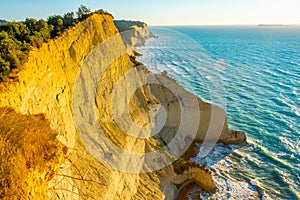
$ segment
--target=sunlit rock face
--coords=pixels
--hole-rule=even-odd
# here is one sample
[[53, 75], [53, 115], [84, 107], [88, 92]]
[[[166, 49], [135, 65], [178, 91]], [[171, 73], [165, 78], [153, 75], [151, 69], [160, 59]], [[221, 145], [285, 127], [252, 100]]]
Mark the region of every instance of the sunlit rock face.
[[[57, 139], [69, 148], [66, 160], [57, 175], [53, 178], [48, 186], [48, 195], [50, 199], [156, 199], [175, 199], [181, 189], [191, 182], [195, 183], [205, 190], [211, 192], [215, 190], [215, 185], [209, 171], [200, 165], [182, 159], [159, 170], [145, 173], [130, 173], [122, 172], [112, 168], [98, 161], [96, 156], [87, 149], [83, 139], [79, 135], [74, 119], [74, 95], [81, 99], [88, 98], [84, 94], [74, 90], [75, 84], [79, 77], [82, 82], [89, 86], [90, 81], [81, 76], [81, 71], [86, 59], [94, 49], [105, 42], [110, 41], [109, 45], [103, 45], [100, 56], [95, 58], [97, 63], [106, 63], [110, 55], [118, 55], [105, 69], [96, 85], [94, 104], [94, 109], [99, 123], [105, 135], [114, 144], [129, 152], [136, 152], [143, 153], [159, 149], [174, 138], [180, 126], [182, 110], [180, 100], [171, 90], [158, 84], [146, 84], [139, 88], [132, 94], [126, 92], [134, 85], [118, 89], [118, 92], [127, 97], [129, 104], [129, 114], [133, 122], [142, 127], [149, 125], [150, 131], [148, 136], [152, 136], [150, 130], [162, 128], [160, 133], [146, 140], [128, 135], [117, 126], [114, 120], [112, 107], [121, 108], [121, 102], [113, 101], [113, 90], [128, 72], [135, 70], [135, 74], [132, 78], [138, 83], [149, 77], [161, 80], [160, 84], [170, 85], [184, 97], [186, 104], [190, 110], [199, 109], [201, 116], [200, 120], [195, 120], [195, 113], [185, 119], [187, 124], [197, 123], [195, 134], [188, 130], [183, 133], [183, 137], [176, 138], [174, 145], [166, 148], [175, 158], [180, 157], [181, 147], [196, 140], [201, 142], [208, 136], [220, 133], [219, 141], [230, 144], [237, 144], [244, 143], [246, 139], [245, 134], [240, 132], [232, 132], [228, 130], [225, 111], [201, 100], [185, 90], [174, 81], [166, 76], [156, 75], [151, 72], [144, 66], [133, 59], [132, 54], [136, 46], [144, 45], [146, 40], [153, 36], [145, 23], [133, 24], [120, 28], [120, 23], [126, 22], [115, 22], [120, 30], [117, 29], [111, 15], [104, 15], [94, 14], [67, 31], [61, 36], [44, 44], [38, 49], [33, 49], [29, 54], [28, 60], [17, 74], [13, 74], [8, 80], [0, 83], [0, 107], [9, 107], [23, 114], [44, 114], [50, 123], [50, 127], [58, 133]], [[156, 117], [160, 110], [167, 117], [162, 125]], [[92, 66], [88, 69], [90, 74], [101, 73]], [[128, 166], [134, 164], [128, 160], [124, 159], [122, 165]], [[97, 142], [103, 147], [108, 146], [100, 138]]]

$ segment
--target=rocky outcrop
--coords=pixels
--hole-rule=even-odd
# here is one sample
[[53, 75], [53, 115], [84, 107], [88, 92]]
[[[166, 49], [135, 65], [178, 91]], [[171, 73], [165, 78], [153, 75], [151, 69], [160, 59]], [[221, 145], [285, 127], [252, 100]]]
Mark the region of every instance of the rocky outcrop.
[[156, 37], [155, 36], [150, 30], [149, 31], [148, 25], [142, 22], [136, 21], [116, 20], [114, 22], [120, 33], [127, 47], [129, 55], [130, 54], [134, 54], [134, 51], [136, 47], [143, 46], [145, 45], [147, 39]]
[[[179, 158], [183, 147], [192, 142], [193, 138], [198, 141], [207, 141], [214, 140], [216, 132], [220, 134], [220, 141], [226, 143], [240, 143], [245, 141], [245, 133], [237, 132], [232, 133], [228, 130], [225, 113], [222, 109], [204, 102], [185, 90], [172, 79], [151, 73], [146, 67], [137, 62], [128, 54], [135, 46], [144, 44], [144, 39], [151, 36], [146, 26], [134, 28], [131, 39], [126, 45], [114, 24], [113, 19], [110, 15], [94, 14], [67, 31], [61, 36], [45, 44], [41, 48], [32, 50], [24, 67], [17, 73], [11, 74], [9, 78], [0, 84], [0, 107], [9, 107], [23, 114], [29, 115], [42, 114], [50, 121], [50, 127], [58, 133], [57, 138], [69, 148], [66, 160], [57, 174], [48, 185], [48, 195], [50, 199], [175, 199], [182, 187], [191, 182], [195, 182], [207, 191], [215, 191], [215, 185], [208, 170], [201, 166], [183, 159], [153, 172], [150, 165], [146, 165], [145, 173], [129, 173], [114, 169], [99, 161], [97, 153], [91, 154], [93, 146], [111, 150], [108, 160], [114, 159], [115, 153], [110, 146], [115, 145], [124, 150], [119, 156], [126, 159], [126, 152], [143, 153], [159, 150], [174, 138], [174, 145], [164, 148], [163, 155], [171, 158]], [[129, 104], [129, 114], [132, 120], [141, 127], [156, 127], [155, 115], [161, 106], [165, 108], [168, 117], [160, 134], [144, 139], [126, 134], [114, 119], [114, 110], [122, 114], [122, 101], [114, 98], [115, 90], [117, 94], [121, 94]], [[90, 137], [84, 138], [80, 133], [80, 127], [75, 123], [77, 119], [91, 121], [90, 114], [79, 108], [92, 101], [92, 110], [103, 131], [103, 137], [98, 136], [87, 146], [85, 141], [89, 141]], [[199, 109], [201, 118], [197, 120], [195, 113], [186, 118], [187, 126], [197, 123], [195, 135], [187, 128], [182, 137], [175, 137], [180, 127], [181, 106], [180, 100], [171, 90], [160, 85], [168, 85], [176, 89], [184, 98], [189, 110]], [[161, 84], [143, 84], [131, 94], [132, 89], [146, 80], [157, 79]], [[130, 166], [135, 163], [130, 160], [123, 159], [118, 161], [123, 166]], [[87, 92], [96, 85], [94, 97]], [[126, 80], [135, 80], [135, 84], [128, 84]], [[99, 75], [99, 80], [88, 78]], [[131, 79], [126, 79], [128, 73], [132, 74]], [[79, 107], [78, 117], [73, 117]], [[107, 143], [106, 137], [112, 143]], [[99, 54], [92, 54], [97, 50]], [[83, 127], [88, 129], [94, 126]], [[81, 84], [77, 87], [78, 80]]]

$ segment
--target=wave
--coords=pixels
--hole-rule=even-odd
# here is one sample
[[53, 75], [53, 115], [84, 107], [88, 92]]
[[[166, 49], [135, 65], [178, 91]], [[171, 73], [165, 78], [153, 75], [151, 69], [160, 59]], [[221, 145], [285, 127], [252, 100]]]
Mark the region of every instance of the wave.
[[[199, 153], [197, 157], [193, 160], [207, 167], [211, 170], [213, 178], [218, 188], [218, 192], [213, 194], [208, 194], [203, 192], [202, 195], [210, 199], [234, 199], [238, 200], [243, 199], [258, 199], [259, 195], [256, 189], [256, 187], [249, 182], [239, 180], [234, 178], [230, 176], [229, 172], [236, 170], [236, 168], [233, 168], [230, 161], [226, 157], [233, 153], [237, 149], [241, 147], [235, 146], [226, 146], [221, 144], [217, 144], [213, 149], [207, 156], [203, 157], [198, 157], [202, 154]], [[198, 145], [199, 149], [205, 151], [205, 146]]]
[[[221, 160], [216, 158], [222, 149], [228, 153], [223, 147], [217, 147], [214, 158], [206, 158], [207, 165], [212, 167], [224, 194], [217, 193], [219, 199], [233, 197], [241, 190], [235, 183], [241, 183], [244, 189], [248, 184], [249, 195], [254, 187], [263, 199], [300, 199], [299, 193], [300, 189], [300, 142], [299, 138], [300, 132], [300, 96], [299, 92], [300, 78], [300, 51], [298, 47], [300, 43], [300, 37], [283, 31], [275, 34], [274, 39], [272, 30], [251, 28], [245, 29], [224, 29], [204, 28], [197, 27], [188, 29], [178, 27], [174, 29], [184, 32], [187, 36], [168, 30], [153, 30], [159, 38], [148, 42], [146, 47], [141, 47], [141, 53], [145, 56], [139, 57], [140, 61], [146, 64], [153, 72], [158, 73], [166, 70], [171, 77], [188, 90], [204, 100], [214, 103], [215, 99], [211, 98], [208, 85], [217, 75], [223, 80], [226, 100], [226, 111], [230, 128], [247, 132], [248, 139], [253, 146], [236, 150], [232, 147], [229, 153]], [[244, 34], [232, 34], [242, 30]], [[223, 170], [213, 169], [214, 165]], [[231, 187], [231, 191], [224, 191]], [[281, 33], [285, 36], [278, 37]], [[263, 35], [260, 31], [268, 34]]]

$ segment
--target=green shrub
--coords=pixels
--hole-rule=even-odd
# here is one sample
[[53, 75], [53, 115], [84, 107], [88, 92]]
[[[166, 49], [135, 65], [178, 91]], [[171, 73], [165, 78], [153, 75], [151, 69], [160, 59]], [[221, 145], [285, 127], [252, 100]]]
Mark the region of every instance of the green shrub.
[[0, 27], [0, 31], [4, 31], [5, 32], [10, 36], [13, 38], [14, 38], [19, 41], [23, 41], [27, 35], [30, 35], [30, 31], [26, 25], [22, 22], [8, 22], [6, 23], [5, 23]]
[[65, 14], [64, 14], [63, 18], [64, 28], [67, 28], [75, 25], [77, 21], [78, 20], [74, 18], [75, 14], [74, 16], [74, 12], [69, 12]]
[[50, 26], [53, 27], [51, 33], [51, 37], [53, 38], [57, 36], [61, 35], [64, 27], [64, 22], [62, 16], [58, 15], [52, 15], [54, 16], [50, 16], [47, 21]]
[[5, 74], [3, 75], [7, 75], [9, 74], [11, 70], [10, 67], [10, 63], [2, 58], [1, 56], [0, 59], [0, 73]]

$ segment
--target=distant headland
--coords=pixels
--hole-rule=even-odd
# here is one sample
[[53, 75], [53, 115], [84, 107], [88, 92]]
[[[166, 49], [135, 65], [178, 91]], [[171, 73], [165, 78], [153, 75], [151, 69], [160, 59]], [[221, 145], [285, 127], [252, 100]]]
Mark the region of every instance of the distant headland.
[[291, 24], [258, 24], [258, 26], [294, 26]]

